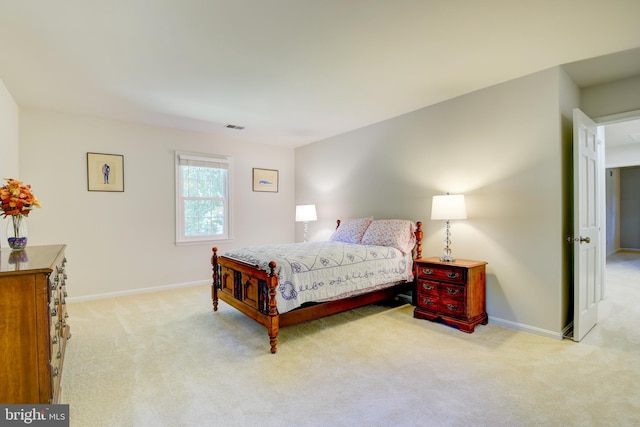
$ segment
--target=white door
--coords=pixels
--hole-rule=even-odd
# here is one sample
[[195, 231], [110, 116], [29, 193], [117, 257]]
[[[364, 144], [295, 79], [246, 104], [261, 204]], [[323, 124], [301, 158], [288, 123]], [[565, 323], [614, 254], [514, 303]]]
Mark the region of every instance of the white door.
[[599, 187], [601, 183], [600, 178], [603, 143], [598, 134], [598, 126], [587, 116], [578, 109], [573, 110], [573, 124], [574, 134], [573, 138], [574, 188], [574, 228], [573, 232], [574, 266], [574, 324], [573, 339], [578, 342], [596, 325], [598, 317], [598, 301], [600, 300], [601, 274], [603, 267], [600, 256], [601, 242], [600, 228], [603, 223]]

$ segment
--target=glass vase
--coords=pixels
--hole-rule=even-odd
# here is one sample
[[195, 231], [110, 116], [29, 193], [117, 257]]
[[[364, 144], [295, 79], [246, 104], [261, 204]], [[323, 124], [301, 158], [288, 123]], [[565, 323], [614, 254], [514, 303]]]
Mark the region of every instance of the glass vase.
[[13, 250], [23, 250], [27, 245], [27, 240], [28, 236], [27, 229], [27, 222], [25, 217], [21, 215], [13, 215], [8, 218], [6, 231], [9, 247]]

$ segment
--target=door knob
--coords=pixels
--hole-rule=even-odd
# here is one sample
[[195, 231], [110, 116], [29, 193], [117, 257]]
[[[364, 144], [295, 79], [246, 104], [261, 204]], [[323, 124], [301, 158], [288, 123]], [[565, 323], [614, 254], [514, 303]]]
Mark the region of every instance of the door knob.
[[575, 242], [584, 243], [582, 242], [589, 244], [591, 241], [590, 237], [587, 237], [585, 238], [581, 236], [578, 238], [573, 238], [569, 236], [568, 238], [567, 236], [567, 241], [570, 243]]

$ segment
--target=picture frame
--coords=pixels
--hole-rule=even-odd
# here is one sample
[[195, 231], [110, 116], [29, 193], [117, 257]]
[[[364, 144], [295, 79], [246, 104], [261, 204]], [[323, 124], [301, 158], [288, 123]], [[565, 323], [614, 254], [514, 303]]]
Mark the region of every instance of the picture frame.
[[279, 178], [279, 171], [277, 170], [269, 169], [253, 168], [253, 192], [278, 192]]
[[88, 191], [115, 192], [124, 192], [124, 155], [87, 152], [87, 175]]

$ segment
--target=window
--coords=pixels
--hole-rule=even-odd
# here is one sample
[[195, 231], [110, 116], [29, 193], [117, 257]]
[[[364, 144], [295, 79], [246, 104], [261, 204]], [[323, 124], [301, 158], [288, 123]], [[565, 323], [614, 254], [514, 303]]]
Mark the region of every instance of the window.
[[176, 152], [176, 242], [180, 243], [210, 241], [230, 238], [230, 179], [231, 157]]

